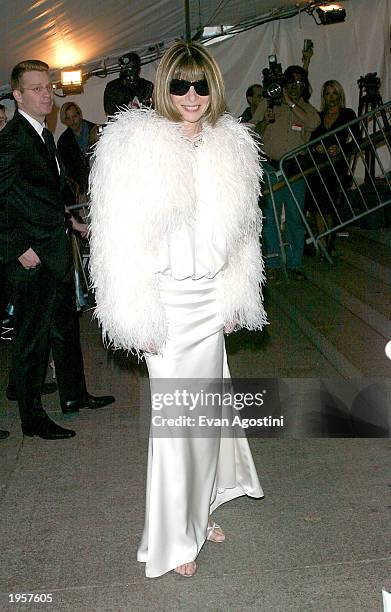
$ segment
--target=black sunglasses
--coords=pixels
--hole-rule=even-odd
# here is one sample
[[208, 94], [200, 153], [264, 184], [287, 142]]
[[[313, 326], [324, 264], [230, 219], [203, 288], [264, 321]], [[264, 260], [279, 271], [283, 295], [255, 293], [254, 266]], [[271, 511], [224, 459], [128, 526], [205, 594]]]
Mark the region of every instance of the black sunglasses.
[[169, 87], [170, 94], [180, 96], [187, 94], [191, 86], [193, 86], [196, 93], [200, 96], [205, 96], [209, 95], [209, 89], [207, 80], [205, 79], [194, 81], [193, 82], [181, 79], [177, 79], [173, 78], [170, 83], [170, 89]]

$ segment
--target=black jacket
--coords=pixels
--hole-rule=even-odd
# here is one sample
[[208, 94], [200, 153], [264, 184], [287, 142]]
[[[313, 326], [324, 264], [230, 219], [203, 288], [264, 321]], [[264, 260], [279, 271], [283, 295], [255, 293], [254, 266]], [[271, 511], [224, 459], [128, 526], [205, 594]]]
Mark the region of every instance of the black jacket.
[[[84, 155], [77, 142], [73, 132], [70, 128], [67, 128], [61, 135], [58, 140], [57, 147], [67, 176], [78, 184], [81, 192], [84, 193], [88, 190], [89, 166], [89, 155]], [[89, 134], [96, 124], [85, 120], [83, 122], [87, 123]]]
[[132, 105], [132, 101], [136, 96], [141, 106], [151, 106], [153, 90], [153, 84], [152, 82], [141, 77], [139, 77], [136, 83], [126, 83], [120, 78], [115, 79], [107, 83], [104, 93], [104, 108], [106, 115], [111, 116], [117, 112], [124, 109], [124, 107]]
[[55, 160], [51, 159], [49, 152], [44, 142], [26, 119], [17, 110], [14, 117], [0, 133], [0, 262], [7, 263], [16, 259], [31, 247], [37, 254], [41, 260], [57, 278], [63, 278], [69, 270], [71, 261], [69, 244], [64, 225], [64, 206], [71, 203], [69, 190], [67, 186], [63, 169], [59, 175]]

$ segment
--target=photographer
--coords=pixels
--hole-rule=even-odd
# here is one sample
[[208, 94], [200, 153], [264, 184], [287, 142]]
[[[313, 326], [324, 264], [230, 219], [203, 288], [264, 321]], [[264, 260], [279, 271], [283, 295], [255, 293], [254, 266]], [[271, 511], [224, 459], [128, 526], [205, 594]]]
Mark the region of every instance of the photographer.
[[[246, 98], [248, 106], [240, 116], [243, 123], [247, 123], [251, 122], [252, 117], [264, 96], [263, 93], [263, 88], [261, 84], [255, 83], [247, 88], [246, 93]], [[302, 53], [302, 65], [304, 70], [308, 73], [309, 66], [313, 53], [313, 44], [311, 40], [304, 40], [304, 47]], [[277, 65], [280, 69], [280, 64]]]
[[240, 117], [243, 123], [247, 123], [251, 121], [253, 115], [262, 99], [262, 85], [258, 84], [252, 84], [246, 91], [246, 99], [249, 106], [245, 110]]
[[120, 70], [120, 77], [107, 83], [104, 93], [104, 109], [107, 116], [114, 115], [118, 110], [123, 110], [124, 106], [128, 106], [131, 108], [140, 108], [140, 106], [151, 106], [152, 102], [153, 83], [140, 77], [141, 63], [140, 57], [135, 53], [129, 53], [119, 58]]
[[[255, 126], [255, 130], [262, 138], [265, 152], [271, 165], [269, 167], [270, 173], [278, 167], [280, 158], [289, 151], [309, 141], [311, 134], [320, 124], [320, 118], [315, 108], [308, 103], [311, 91], [306, 70], [299, 66], [292, 65], [288, 67], [282, 76], [282, 95], [280, 100], [266, 99], [261, 101], [251, 121]], [[290, 272], [290, 276], [295, 280], [304, 280], [305, 276], [302, 270], [302, 260], [305, 231], [300, 214], [287, 188], [274, 192], [277, 215], [281, 217], [283, 202], [285, 207], [285, 228], [286, 240], [289, 244], [287, 251], [287, 267]], [[281, 258], [276, 255], [279, 251], [279, 243], [278, 234], [271, 205], [270, 195], [264, 201], [264, 210], [266, 217], [264, 232], [266, 254], [274, 254], [265, 261], [271, 270], [269, 276], [272, 280], [277, 280], [280, 274]], [[303, 209], [305, 196], [305, 184], [301, 179], [292, 183], [291, 187], [299, 206]]]

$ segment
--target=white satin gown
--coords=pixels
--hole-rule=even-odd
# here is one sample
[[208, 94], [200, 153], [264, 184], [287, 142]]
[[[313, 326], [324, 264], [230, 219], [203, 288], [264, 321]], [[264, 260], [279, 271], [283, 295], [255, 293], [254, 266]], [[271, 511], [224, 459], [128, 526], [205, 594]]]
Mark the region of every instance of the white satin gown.
[[[177, 437], [177, 429], [175, 437], [163, 438], [150, 435], [148, 457], [145, 524], [137, 558], [146, 564], [146, 577], [157, 577], [183, 564], [195, 560], [206, 539], [206, 531], [210, 514], [222, 504], [243, 494], [260, 499], [263, 495], [247, 440], [244, 436], [234, 437]], [[162, 252], [158, 275], [161, 295], [168, 319], [168, 338], [161, 355], [146, 356], [152, 394], [159, 379], [230, 379], [223, 333], [223, 321], [218, 312], [217, 293], [226, 262], [225, 240], [218, 236], [209, 237], [207, 228], [196, 225], [194, 229], [186, 228], [171, 239]]]

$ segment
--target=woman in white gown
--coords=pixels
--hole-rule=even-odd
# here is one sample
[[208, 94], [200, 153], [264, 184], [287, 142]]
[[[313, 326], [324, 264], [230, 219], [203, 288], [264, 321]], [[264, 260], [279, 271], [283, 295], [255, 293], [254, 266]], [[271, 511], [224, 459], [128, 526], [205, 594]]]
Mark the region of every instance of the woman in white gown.
[[[164, 54], [157, 71], [154, 96], [155, 110], [123, 110], [107, 125], [96, 149], [91, 179], [91, 273], [96, 295], [96, 314], [111, 345], [145, 355], [150, 377], [152, 399], [161, 386], [162, 379], [169, 381], [167, 391], [203, 388], [205, 382], [230, 378], [223, 335], [241, 327], [260, 330], [266, 322], [262, 301], [263, 264], [259, 244], [261, 221], [258, 205], [260, 170], [257, 146], [246, 128], [225, 112], [223, 79], [217, 65], [201, 44], [179, 41]], [[157, 577], [171, 570], [189, 577], [196, 572], [195, 560], [205, 541], [223, 542], [226, 536], [210, 516], [219, 505], [241, 495], [263, 496], [246, 437], [222, 434], [218, 428], [210, 436], [181, 435], [178, 428], [166, 427], [161, 435], [150, 435], [148, 462], [145, 525], [137, 559], [146, 564], [146, 576]], [[159, 412], [160, 417], [180, 414], [180, 407], [165, 405]]]

